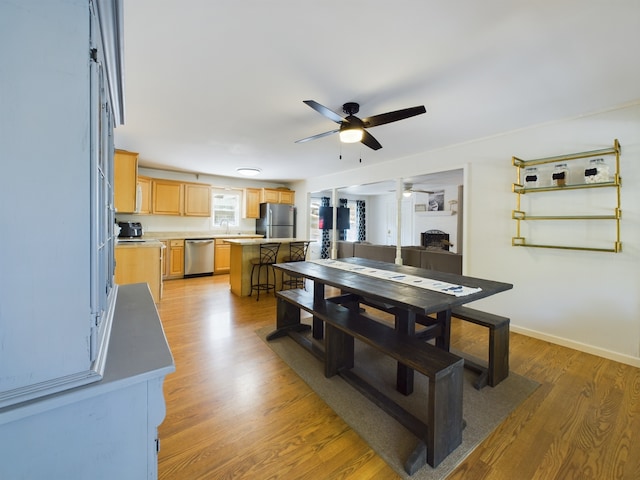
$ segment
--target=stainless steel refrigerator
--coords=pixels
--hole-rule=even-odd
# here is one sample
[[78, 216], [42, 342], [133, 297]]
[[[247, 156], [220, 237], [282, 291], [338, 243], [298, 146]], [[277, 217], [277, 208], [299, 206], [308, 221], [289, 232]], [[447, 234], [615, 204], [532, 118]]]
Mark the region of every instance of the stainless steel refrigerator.
[[294, 206], [284, 204], [260, 203], [260, 218], [256, 220], [256, 233], [262, 235], [266, 238], [295, 238], [296, 232], [296, 210]]

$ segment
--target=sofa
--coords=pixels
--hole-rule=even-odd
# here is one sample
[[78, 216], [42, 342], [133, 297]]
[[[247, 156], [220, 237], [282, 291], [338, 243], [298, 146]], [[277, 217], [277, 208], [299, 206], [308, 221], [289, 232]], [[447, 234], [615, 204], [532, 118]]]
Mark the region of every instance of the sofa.
[[[402, 264], [423, 268], [458, 274], [462, 274], [462, 255], [443, 250], [419, 246], [405, 246], [401, 247]], [[396, 246], [388, 245], [379, 245], [366, 242], [359, 242], [337, 241], [337, 258], [358, 257], [381, 261], [385, 262], [394, 263], [396, 255]]]

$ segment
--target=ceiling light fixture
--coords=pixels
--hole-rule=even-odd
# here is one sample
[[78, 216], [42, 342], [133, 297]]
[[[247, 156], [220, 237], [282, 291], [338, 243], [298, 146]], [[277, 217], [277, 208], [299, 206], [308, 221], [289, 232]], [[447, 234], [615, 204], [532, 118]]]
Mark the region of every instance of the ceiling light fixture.
[[339, 132], [340, 141], [344, 143], [356, 143], [361, 141], [363, 137], [363, 129], [358, 127], [349, 126], [349, 125], [345, 126], [344, 123]]
[[406, 199], [407, 198], [411, 197], [412, 193], [412, 191], [407, 189], [403, 191], [403, 195]]
[[242, 168], [237, 168], [236, 171], [240, 174], [244, 176], [253, 176], [257, 175], [261, 173], [261, 169], [257, 168], [249, 167], [240, 167]]

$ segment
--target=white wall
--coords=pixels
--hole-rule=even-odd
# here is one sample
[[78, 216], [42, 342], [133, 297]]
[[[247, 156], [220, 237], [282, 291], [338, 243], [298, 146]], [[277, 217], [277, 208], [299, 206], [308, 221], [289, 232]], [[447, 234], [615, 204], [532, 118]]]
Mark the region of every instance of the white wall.
[[[589, 115], [545, 124], [382, 164], [373, 165], [349, 172], [314, 179], [294, 185], [298, 199], [304, 199], [304, 192], [342, 186], [345, 178], [352, 184], [356, 182], [366, 183], [467, 166], [465, 176], [464, 274], [513, 283], [514, 289], [478, 302], [473, 306], [512, 318], [513, 330], [635, 365], [640, 366], [640, 211], [640, 102]], [[511, 247], [511, 239], [515, 234], [515, 221], [511, 219], [511, 211], [515, 208], [516, 196], [510, 191], [516, 172], [511, 163], [511, 156], [529, 159], [611, 147], [616, 137], [622, 145], [621, 166], [622, 187], [621, 191], [622, 219], [621, 227], [622, 253], [612, 253]], [[610, 224], [599, 228], [610, 229]]]

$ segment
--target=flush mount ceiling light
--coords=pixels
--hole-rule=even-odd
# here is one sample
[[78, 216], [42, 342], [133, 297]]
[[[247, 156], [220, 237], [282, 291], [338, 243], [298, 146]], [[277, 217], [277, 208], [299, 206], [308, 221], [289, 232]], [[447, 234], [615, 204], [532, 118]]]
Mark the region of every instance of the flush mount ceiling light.
[[237, 168], [236, 171], [240, 174], [244, 176], [253, 176], [257, 175], [261, 173], [261, 169], [257, 168], [249, 167], [240, 167], [242, 168]]

